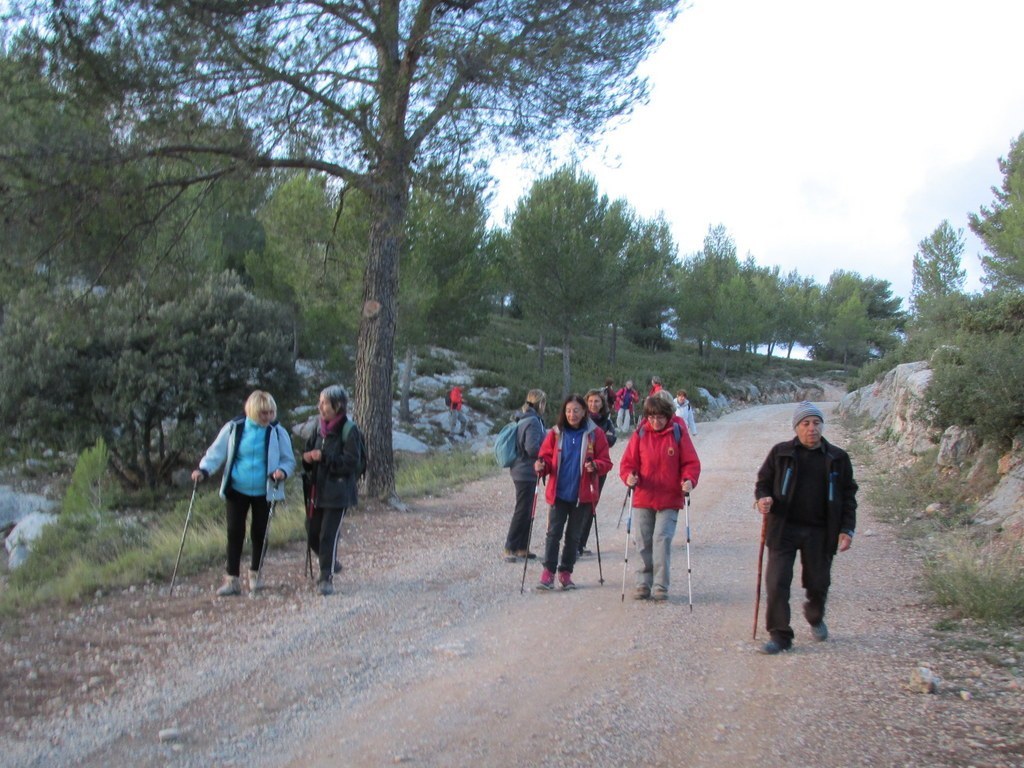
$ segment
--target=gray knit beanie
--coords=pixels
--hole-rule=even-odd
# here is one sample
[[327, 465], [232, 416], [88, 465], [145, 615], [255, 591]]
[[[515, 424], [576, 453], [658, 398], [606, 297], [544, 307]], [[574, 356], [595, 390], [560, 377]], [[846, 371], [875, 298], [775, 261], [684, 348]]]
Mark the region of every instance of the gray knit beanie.
[[792, 423], [794, 430], [800, 422], [806, 418], [816, 416], [824, 423], [825, 420], [822, 411], [815, 405], [808, 401], [804, 401], [798, 404], [793, 414]]

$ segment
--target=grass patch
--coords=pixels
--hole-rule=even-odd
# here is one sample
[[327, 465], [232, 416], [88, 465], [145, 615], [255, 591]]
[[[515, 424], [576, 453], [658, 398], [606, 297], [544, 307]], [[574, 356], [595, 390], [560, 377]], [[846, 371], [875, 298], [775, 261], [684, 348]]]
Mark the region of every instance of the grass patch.
[[[865, 488], [868, 499], [876, 509], [881, 520], [900, 526], [900, 534], [906, 538], [917, 538], [936, 532], [962, 528], [970, 524], [972, 505], [959, 495], [964, 484], [957, 479], [945, 476], [935, 464], [936, 447], [908, 466], [876, 465], [877, 477]], [[930, 504], [941, 504], [940, 512], [925, 514]], [[865, 458], [871, 456], [871, 451], [857, 452]]]
[[459, 450], [418, 456], [408, 455], [396, 456], [396, 487], [399, 497], [412, 498], [429, 495], [436, 495], [471, 481], [496, 474], [499, 470], [493, 456], [489, 453], [476, 454], [468, 451]]
[[[137, 513], [115, 512], [93, 502], [87, 510], [76, 504], [74, 513], [62, 513], [58, 522], [46, 527], [23, 565], [11, 573], [6, 587], [0, 594], [0, 616], [11, 617], [49, 603], [74, 604], [100, 591], [148, 582], [169, 583], [180, 545], [191, 496], [191, 491], [173, 501], [161, 500], [157, 511], [140, 518]], [[407, 499], [448, 491], [460, 485], [499, 472], [492, 455], [459, 451], [397, 458], [396, 482], [399, 495]], [[196, 495], [178, 571], [179, 578], [223, 563], [226, 543], [224, 502], [218, 495], [218, 480], [206, 483]], [[299, 477], [289, 482], [287, 501], [276, 505], [271, 526], [269, 548], [274, 548], [305, 539], [305, 518]], [[243, 567], [249, 555], [243, 553]]]
[[962, 535], [946, 539], [933, 555], [926, 558], [925, 571], [926, 581], [939, 603], [952, 609], [956, 615], [999, 625], [1018, 625], [1024, 622], [1024, 545], [1020, 542], [996, 539], [980, 541]]

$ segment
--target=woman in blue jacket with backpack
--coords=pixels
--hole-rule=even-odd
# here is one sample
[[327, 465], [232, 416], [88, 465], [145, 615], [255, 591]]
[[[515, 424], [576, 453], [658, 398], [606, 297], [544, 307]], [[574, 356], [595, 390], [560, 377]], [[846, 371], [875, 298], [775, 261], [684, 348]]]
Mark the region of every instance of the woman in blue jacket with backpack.
[[271, 502], [284, 500], [283, 481], [294, 472], [295, 460], [289, 434], [276, 420], [277, 408], [274, 398], [267, 392], [255, 390], [245, 402], [245, 416], [227, 422], [190, 477], [197, 484], [224, 466], [220, 495], [226, 502], [227, 542], [227, 565], [223, 585], [216, 591], [218, 596], [232, 596], [241, 594], [240, 563], [244, 545], [247, 515], [252, 510], [251, 532], [252, 548], [249, 578], [250, 594], [262, 588], [261, 561], [267, 529]]

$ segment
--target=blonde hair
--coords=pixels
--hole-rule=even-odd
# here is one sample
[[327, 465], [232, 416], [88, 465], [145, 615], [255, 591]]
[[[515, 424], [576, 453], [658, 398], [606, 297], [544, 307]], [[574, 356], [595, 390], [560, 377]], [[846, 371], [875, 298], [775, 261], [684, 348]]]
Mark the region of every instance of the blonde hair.
[[530, 389], [527, 394], [523, 410], [525, 411], [526, 407], [531, 406], [537, 411], [539, 415], [542, 415], [546, 409], [546, 393], [540, 389]]
[[269, 411], [272, 413], [271, 420], [273, 420], [277, 413], [277, 406], [273, 396], [267, 392], [260, 390], [255, 390], [250, 395], [246, 401], [244, 409], [246, 416], [253, 421], [258, 421], [259, 414], [263, 411]]

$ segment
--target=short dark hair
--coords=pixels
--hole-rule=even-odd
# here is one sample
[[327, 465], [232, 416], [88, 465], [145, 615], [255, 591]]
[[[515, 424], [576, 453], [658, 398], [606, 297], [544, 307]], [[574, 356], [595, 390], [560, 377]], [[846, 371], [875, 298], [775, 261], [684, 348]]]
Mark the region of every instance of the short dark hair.
[[674, 416], [674, 409], [670, 400], [654, 395], [646, 398], [644, 402], [643, 413], [644, 417], [655, 415], [660, 415], [670, 419]]

